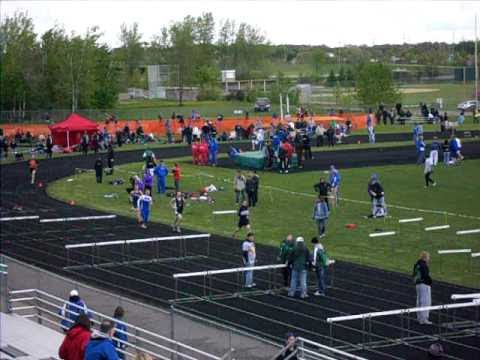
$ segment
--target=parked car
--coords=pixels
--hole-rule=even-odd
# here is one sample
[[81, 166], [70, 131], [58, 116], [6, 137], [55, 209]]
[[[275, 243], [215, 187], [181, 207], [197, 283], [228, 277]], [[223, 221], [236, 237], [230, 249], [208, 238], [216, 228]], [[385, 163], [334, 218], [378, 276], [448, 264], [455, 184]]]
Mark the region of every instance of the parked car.
[[[476, 106], [476, 100], [467, 100], [469, 101], [465, 101], [459, 104], [458, 103], [457, 109], [459, 110], [468, 111], [472, 111]], [[479, 105], [480, 108], [480, 102], [478, 105]]]
[[257, 112], [266, 112], [270, 111], [271, 103], [270, 105], [270, 100], [267, 98], [257, 98], [255, 102], [254, 111]]

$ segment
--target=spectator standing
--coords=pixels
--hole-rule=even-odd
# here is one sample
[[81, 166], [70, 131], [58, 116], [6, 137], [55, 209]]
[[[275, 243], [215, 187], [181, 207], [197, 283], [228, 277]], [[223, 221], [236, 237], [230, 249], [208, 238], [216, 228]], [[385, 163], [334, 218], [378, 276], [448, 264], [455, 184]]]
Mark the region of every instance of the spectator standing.
[[333, 197], [332, 202], [334, 206], [338, 206], [338, 199], [339, 189], [341, 178], [339, 171], [336, 169], [334, 165], [330, 165], [330, 177], [329, 179], [331, 190]]
[[460, 126], [464, 124], [465, 120], [464, 112], [462, 110], [457, 118], [457, 124], [460, 125]]
[[319, 183], [318, 183], [314, 185], [314, 190], [318, 193], [319, 199], [322, 199], [327, 202], [327, 207], [328, 205], [328, 193], [330, 192], [331, 188], [330, 183], [326, 182], [325, 179], [326, 178], [321, 177]]
[[423, 139], [423, 136], [419, 136], [417, 140], [416, 141], [416, 145], [417, 161], [417, 165], [423, 164], [425, 160], [425, 143]]
[[78, 291], [74, 289], [69, 293], [69, 299], [63, 306], [58, 313], [61, 315], [62, 319], [60, 324], [65, 333], [70, 329], [73, 324], [75, 324], [80, 314], [86, 314], [88, 317], [89, 315], [88, 309], [86, 304], [80, 297]]
[[[428, 265], [430, 261], [430, 255], [427, 251], [422, 251], [420, 255], [420, 259], [416, 262], [413, 268], [413, 280], [415, 284], [417, 297], [416, 304], [417, 307], [426, 307], [431, 306], [431, 288], [432, 282]], [[420, 324], [433, 324], [429, 319], [429, 310], [417, 312], [417, 319]]]
[[218, 143], [215, 137], [211, 137], [208, 141], [209, 157], [209, 164], [216, 167], [217, 163], [218, 147]]
[[110, 170], [109, 171], [110, 175], [113, 175], [114, 171], [114, 155], [115, 157], [114, 150], [112, 144], [109, 144], [107, 150], [107, 165]]
[[119, 360], [117, 353], [112, 341], [112, 337], [115, 331], [114, 325], [111, 321], [107, 320], [103, 320], [100, 326], [100, 331], [93, 334], [86, 348], [85, 353], [85, 360]]
[[[33, 153], [31, 158], [28, 163], [30, 174], [30, 181], [31, 185], [34, 185], [35, 183], [36, 176], [38, 169], [38, 161], [35, 159]], [[7, 152], [6, 153], [7, 155]]]
[[433, 140], [432, 145], [431, 143], [429, 157], [430, 158], [432, 159], [433, 166], [437, 166], [438, 160], [438, 153], [440, 149], [440, 145], [438, 141], [437, 140]]
[[175, 119], [173, 116], [172, 119], [166, 119], [165, 124], [166, 133], [167, 139], [167, 143], [170, 144], [173, 142], [173, 137], [172, 124]]
[[303, 168], [304, 162], [304, 156], [303, 152], [304, 152], [302, 136], [298, 130], [297, 132], [294, 139], [295, 151], [297, 155], [298, 166], [299, 168]]
[[325, 200], [321, 198], [320, 198], [316, 200], [313, 213], [313, 218], [316, 222], [318, 230], [318, 234], [320, 238], [324, 237], [325, 235], [327, 220], [328, 222], [329, 212], [328, 207]]
[[247, 178], [245, 186], [245, 190], [247, 195], [248, 202], [248, 206], [250, 207], [254, 207], [255, 205], [254, 199], [255, 187], [255, 182], [254, 184], [253, 176], [250, 174]]
[[125, 351], [127, 347], [126, 342], [128, 342], [127, 328], [125, 323], [123, 321], [125, 311], [124, 311], [123, 307], [119, 306], [115, 309], [113, 316], [115, 320], [115, 331], [113, 335], [113, 345], [117, 350], [117, 354], [119, 359], [125, 359], [125, 354], [119, 350]]
[[103, 162], [101, 158], [99, 156], [95, 162], [94, 166], [96, 177], [96, 182], [98, 183], [102, 183], [103, 171]]
[[66, 333], [66, 335], [59, 349], [59, 358], [63, 360], [84, 360], [85, 351], [86, 347], [90, 340], [91, 334], [91, 323], [89, 317], [85, 314], [80, 314], [76, 320], [74, 324]]
[[310, 137], [308, 133], [304, 133], [302, 137], [303, 145], [305, 160], [309, 160], [313, 159], [313, 155], [311, 149], [311, 141]]
[[443, 144], [442, 146], [443, 158], [443, 162], [445, 166], [448, 166], [450, 163], [450, 150], [449, 143], [447, 139], [445, 139]]
[[375, 144], [376, 139], [375, 138], [375, 130], [373, 125], [369, 126], [367, 128], [369, 143], [371, 144]]
[[173, 170], [172, 168], [172, 172], [174, 179], [174, 184], [175, 190], [176, 192], [180, 191], [181, 173], [181, 169], [178, 163], [175, 163], [174, 166]]
[[294, 248], [294, 242], [292, 234], [288, 234], [284, 241], [282, 243], [280, 247], [280, 251], [278, 259], [281, 263], [288, 265], [283, 269], [283, 274], [284, 286], [288, 287], [290, 285], [292, 268], [289, 263], [290, 256]]
[[146, 190], [148, 189], [152, 194], [153, 184], [153, 176], [149, 169], [145, 169], [143, 180], [144, 185], [144, 189]]
[[335, 130], [332, 125], [327, 129], [326, 134], [329, 148], [330, 147], [334, 147], [335, 143]]
[[324, 138], [326, 130], [324, 128], [322, 123], [318, 124], [315, 129], [316, 141], [316, 145], [317, 147], [322, 146], [323, 148], [324, 142]]
[[157, 192], [160, 194], [164, 194], [166, 191], [166, 179], [168, 175], [169, 172], [162, 159], [159, 163], [156, 167], [155, 166], [154, 173], [157, 178]]
[[51, 159], [53, 155], [53, 139], [50, 133], [47, 137], [46, 142], [46, 150], [47, 158]]
[[259, 187], [260, 178], [256, 171], [254, 170], [252, 175], [253, 187], [253, 206], [255, 207], [258, 201], [258, 197]]
[[312, 259], [312, 266], [314, 267], [317, 278], [317, 291], [313, 294], [316, 296], [325, 296], [326, 286], [326, 273], [328, 269], [329, 264], [329, 260], [328, 255], [322, 244], [319, 242], [317, 237], [312, 237], [312, 244], [314, 244], [314, 247]]
[[89, 138], [89, 137], [86, 131], [85, 131], [82, 136], [81, 141], [81, 146], [83, 155], [87, 155], [88, 154]]
[[[245, 240], [242, 245], [242, 255], [243, 263], [245, 267], [251, 267], [255, 266], [256, 260], [256, 256], [255, 239], [253, 233], [249, 232]], [[250, 271], [245, 271], [245, 288], [251, 288], [257, 286], [253, 281], [253, 270], [248, 270]]]
[[235, 201], [237, 205], [245, 200], [246, 178], [245, 177], [239, 169], [234, 179]]
[[433, 172], [433, 166], [434, 168], [433, 159], [430, 157], [425, 160], [424, 168], [425, 184], [425, 188], [428, 188], [430, 183], [433, 185], [431, 186], [436, 186], [436, 182], [431, 178], [431, 176]]
[[289, 262], [292, 267], [292, 271], [290, 287], [288, 294], [289, 297], [294, 297], [297, 291], [300, 291], [300, 298], [308, 298], [307, 289], [307, 270], [310, 265], [310, 255], [308, 250], [305, 245], [303, 237], [297, 237], [295, 245], [293, 250], [290, 256]]
[[249, 231], [251, 230], [249, 215], [249, 210], [247, 201], [243, 201], [240, 207], [238, 212], [239, 220], [237, 228], [234, 233], [233, 236], [235, 237], [238, 232], [244, 227]]
[[384, 196], [385, 195], [384, 190], [378, 179], [378, 177], [374, 174], [371, 179], [368, 187], [368, 191], [372, 201], [372, 213], [368, 216], [374, 218], [378, 217], [382, 217], [386, 216], [387, 212]]

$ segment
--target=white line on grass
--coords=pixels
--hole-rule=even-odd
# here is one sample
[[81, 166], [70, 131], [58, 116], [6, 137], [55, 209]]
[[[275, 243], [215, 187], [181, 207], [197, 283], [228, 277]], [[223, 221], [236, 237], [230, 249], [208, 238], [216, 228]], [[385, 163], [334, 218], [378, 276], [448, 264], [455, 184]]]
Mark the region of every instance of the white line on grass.
[[[476, 216], [462, 214], [444, 211], [414, 208], [398, 205], [387, 204], [388, 207], [402, 210], [422, 212], [423, 213], [427, 213], [454, 216], [469, 219], [480, 220], [480, 217]], [[266, 188], [277, 191], [291, 194], [305, 196], [315, 198], [316, 196], [315, 194], [300, 192], [293, 191], [289, 190], [268, 185], [261, 185], [261, 187]], [[370, 201], [342, 198], [344, 197], [339, 197], [340, 200], [347, 202], [362, 204], [367, 205], [371, 205]], [[199, 172], [198, 175], [203, 176], [214, 177], [214, 176]], [[228, 182], [231, 183], [230, 179], [224, 179]]]

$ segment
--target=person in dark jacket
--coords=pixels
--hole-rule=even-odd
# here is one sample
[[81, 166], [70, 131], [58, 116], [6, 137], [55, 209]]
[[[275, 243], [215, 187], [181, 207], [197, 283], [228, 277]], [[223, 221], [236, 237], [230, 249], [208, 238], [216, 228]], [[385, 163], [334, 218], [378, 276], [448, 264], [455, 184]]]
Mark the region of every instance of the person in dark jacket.
[[297, 340], [295, 335], [293, 333], [289, 332], [286, 336], [285, 349], [277, 356], [275, 360], [298, 360], [297, 353], [298, 353], [298, 349], [296, 343]]
[[113, 344], [117, 350], [117, 352], [119, 359], [125, 359], [125, 354], [119, 350], [125, 351], [127, 345], [124, 343], [128, 342], [127, 329], [126, 325], [123, 321], [124, 315], [124, 310], [120, 305], [114, 310], [115, 327], [115, 331], [113, 337]]
[[287, 295], [293, 298], [298, 289], [301, 298], [308, 298], [307, 289], [307, 269], [311, 266], [310, 261], [310, 256], [309, 251], [305, 245], [303, 237], [297, 237], [295, 246], [291, 254], [290, 253], [289, 263], [292, 267], [292, 271], [290, 288]]
[[90, 340], [91, 334], [91, 323], [89, 318], [86, 314], [82, 314], [78, 316], [78, 317], [74, 325], [68, 331], [59, 349], [59, 358], [63, 360], [84, 360], [85, 350], [87, 345]]
[[[431, 306], [431, 290], [432, 280], [430, 276], [429, 269], [428, 265], [430, 260], [430, 255], [427, 251], [422, 251], [420, 255], [420, 259], [416, 262], [413, 268], [413, 280], [416, 287], [416, 292], [417, 296], [416, 305], [418, 307], [426, 307]], [[429, 310], [417, 312], [417, 319], [420, 324], [433, 324], [429, 319]]]
[[60, 310], [59, 314], [62, 316], [61, 325], [62, 329], [66, 332], [76, 322], [79, 315], [83, 313], [90, 316], [86, 303], [80, 298], [78, 291], [74, 289], [69, 293], [69, 299]]
[[247, 195], [248, 202], [248, 206], [250, 207], [254, 207], [255, 205], [255, 182], [252, 175], [250, 175], [249, 177], [248, 175], [245, 185], [245, 191]]
[[290, 285], [291, 275], [292, 269], [288, 262], [291, 254], [294, 248], [293, 234], [288, 234], [284, 241], [282, 243], [280, 247], [280, 252], [278, 257], [278, 261], [282, 263], [288, 265], [282, 269], [283, 271], [284, 286], [288, 287]]
[[53, 143], [53, 139], [51, 135], [50, 134], [47, 136], [46, 143], [46, 153], [48, 158], [51, 159], [53, 155], [53, 150], [52, 150], [54, 145]]
[[113, 344], [111, 339], [115, 331], [114, 324], [109, 320], [103, 320], [100, 326], [100, 332], [93, 334], [86, 348], [85, 353], [85, 360], [119, 360], [116, 350]]
[[98, 183], [102, 183], [103, 169], [103, 162], [101, 158], [99, 156], [95, 162], [94, 167], [96, 175], [96, 182]]
[[330, 191], [331, 187], [329, 183], [325, 181], [326, 180], [322, 177], [318, 183], [314, 185], [314, 190], [318, 193], [319, 197], [319, 199], [324, 199], [326, 202], [328, 207], [328, 194]]
[[255, 207], [258, 201], [258, 197], [259, 185], [260, 178], [256, 171], [253, 171], [252, 179], [253, 181], [253, 201], [254, 205]]

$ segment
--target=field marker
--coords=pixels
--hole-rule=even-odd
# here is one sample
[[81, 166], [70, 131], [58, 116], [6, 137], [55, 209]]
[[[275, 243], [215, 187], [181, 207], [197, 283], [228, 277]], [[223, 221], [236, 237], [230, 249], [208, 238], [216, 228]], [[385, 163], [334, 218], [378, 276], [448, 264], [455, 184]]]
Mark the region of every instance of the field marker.
[[41, 218], [40, 223], [63, 222], [76, 221], [90, 220], [105, 219], [110, 219], [115, 218], [118, 216], [114, 214], [111, 215], [91, 216], [77, 217], [57, 218], [46, 219], [42, 219]]
[[395, 235], [397, 233], [394, 231], [386, 231], [388, 232], [373, 233], [369, 234], [369, 237], [379, 237]]
[[466, 230], [458, 231], [457, 230], [456, 235], [460, 235], [473, 234], [480, 233], [480, 229], [473, 229], [471, 230]]
[[423, 230], [427, 231], [433, 231], [446, 229], [450, 228], [450, 225], [440, 225], [442, 226], [437, 226], [427, 227]]
[[448, 250], [438, 250], [438, 254], [440, 255], [445, 254], [449, 254], [466, 253], [471, 253], [472, 250], [470, 249], [452, 249]]
[[423, 217], [420, 217], [416, 218], [400, 219], [397, 221], [400, 223], [402, 223], [419, 222], [424, 220], [424, 218]]
[[16, 217], [4, 217], [0, 218], [0, 220], [1, 222], [10, 221], [29, 220], [34, 220], [39, 219], [39, 216], [20, 216]]

